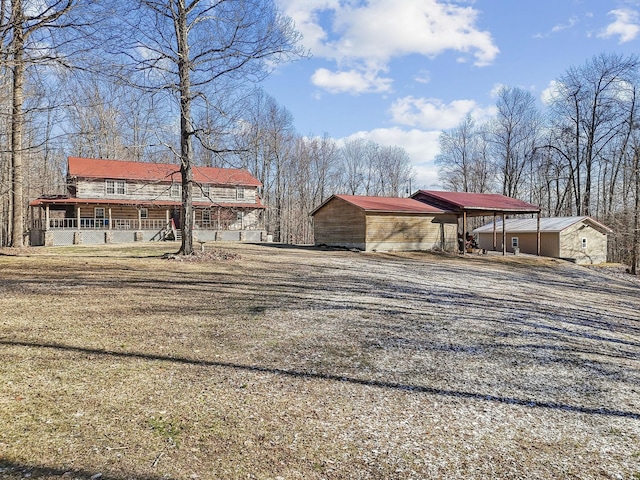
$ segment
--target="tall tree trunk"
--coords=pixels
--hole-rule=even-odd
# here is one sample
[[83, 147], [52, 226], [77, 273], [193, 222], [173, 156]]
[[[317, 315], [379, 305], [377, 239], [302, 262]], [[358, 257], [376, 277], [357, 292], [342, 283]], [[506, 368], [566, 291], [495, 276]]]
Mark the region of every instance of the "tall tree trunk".
[[190, 255], [194, 253], [193, 246], [193, 199], [192, 195], [193, 179], [192, 165], [193, 161], [192, 135], [193, 131], [191, 115], [191, 89], [188, 32], [187, 11], [183, 1], [177, 0], [177, 10], [176, 25], [178, 48], [178, 70], [180, 82], [180, 102], [181, 150], [180, 154], [182, 182], [182, 217], [181, 221], [182, 241], [180, 252], [184, 255]]
[[14, 37], [11, 48], [12, 53], [13, 71], [12, 109], [11, 122], [11, 173], [12, 195], [12, 234], [11, 247], [22, 247], [24, 227], [23, 222], [23, 147], [22, 142], [24, 127], [24, 113], [23, 109], [24, 95], [24, 83], [25, 67], [23, 59], [24, 45], [24, 37], [22, 27], [23, 19], [22, 0], [12, 2], [13, 33]]
[[633, 225], [633, 234], [632, 257], [631, 273], [637, 275], [638, 260], [640, 245], [640, 152], [636, 151], [634, 153], [634, 161], [635, 193], [634, 218]]

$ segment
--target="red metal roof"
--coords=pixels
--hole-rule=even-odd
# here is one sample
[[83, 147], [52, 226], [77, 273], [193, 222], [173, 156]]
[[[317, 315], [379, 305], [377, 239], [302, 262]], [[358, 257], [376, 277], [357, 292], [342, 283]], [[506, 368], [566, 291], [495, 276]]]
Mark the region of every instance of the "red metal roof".
[[465, 209], [463, 210], [507, 211], [525, 213], [540, 212], [540, 207], [517, 199], [498, 194], [485, 193], [451, 192], [427, 190], [420, 190], [412, 195], [412, 197], [447, 210]]
[[390, 213], [444, 213], [439, 209], [410, 198], [386, 197], [365, 196], [343, 195], [333, 195], [319, 207], [314, 210], [313, 214], [332, 199], [337, 198], [359, 207], [366, 211], [370, 211]]
[[[176, 164], [163, 164], [115, 160], [68, 157], [68, 175], [72, 177], [146, 181], [163, 182], [177, 182], [181, 181], [180, 167]], [[247, 186], [260, 187], [261, 183], [246, 170], [240, 169], [205, 167], [193, 166], [194, 181], [201, 184]]]

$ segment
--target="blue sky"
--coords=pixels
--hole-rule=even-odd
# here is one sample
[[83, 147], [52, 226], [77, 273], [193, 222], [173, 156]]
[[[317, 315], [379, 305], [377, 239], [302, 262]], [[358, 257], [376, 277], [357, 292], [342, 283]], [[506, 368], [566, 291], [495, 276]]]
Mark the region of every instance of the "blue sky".
[[296, 129], [303, 135], [329, 135], [339, 141], [353, 137], [370, 139], [382, 145], [399, 145], [409, 153], [417, 174], [416, 188], [434, 187], [438, 179], [433, 160], [438, 151], [438, 137], [441, 131], [456, 126], [469, 113], [480, 121], [490, 118], [494, 111], [496, 90], [502, 85], [517, 86], [531, 91], [544, 107], [544, 96], [550, 85], [570, 67], [580, 65], [601, 52], [640, 53], [640, 0], [275, 0], [280, 9], [293, 18], [312, 57], [279, 68], [264, 84], [264, 89], [293, 114]]

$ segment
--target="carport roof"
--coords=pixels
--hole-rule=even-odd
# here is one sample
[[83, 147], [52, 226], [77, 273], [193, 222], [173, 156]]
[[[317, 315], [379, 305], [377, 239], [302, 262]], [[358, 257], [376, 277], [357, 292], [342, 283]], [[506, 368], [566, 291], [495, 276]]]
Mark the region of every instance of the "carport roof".
[[484, 215], [498, 213], [536, 213], [540, 212], [540, 207], [517, 199], [498, 194], [486, 193], [454, 192], [427, 190], [419, 190], [410, 197], [414, 198], [433, 206], [445, 210], [458, 213], [466, 212], [471, 215]]
[[338, 199], [351, 204], [368, 212], [393, 213], [410, 213], [433, 214], [439, 214], [446, 213], [441, 209], [410, 198], [388, 197], [365, 196], [349, 195], [333, 195], [310, 213], [313, 215], [325, 205], [334, 199]]

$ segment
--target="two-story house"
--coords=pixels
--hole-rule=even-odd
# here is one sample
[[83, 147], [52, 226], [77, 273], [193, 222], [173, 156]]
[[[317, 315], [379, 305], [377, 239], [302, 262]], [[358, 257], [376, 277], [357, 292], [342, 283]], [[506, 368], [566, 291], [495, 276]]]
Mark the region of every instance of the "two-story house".
[[[67, 173], [67, 196], [43, 196], [30, 202], [31, 213], [30, 245], [66, 245], [84, 243], [115, 243], [175, 239], [179, 236], [182, 196], [181, 173], [178, 165], [69, 157]], [[193, 167], [194, 236], [200, 241], [219, 240], [260, 241], [266, 238], [264, 230], [264, 209], [259, 194], [261, 183], [246, 170], [208, 167]]]

